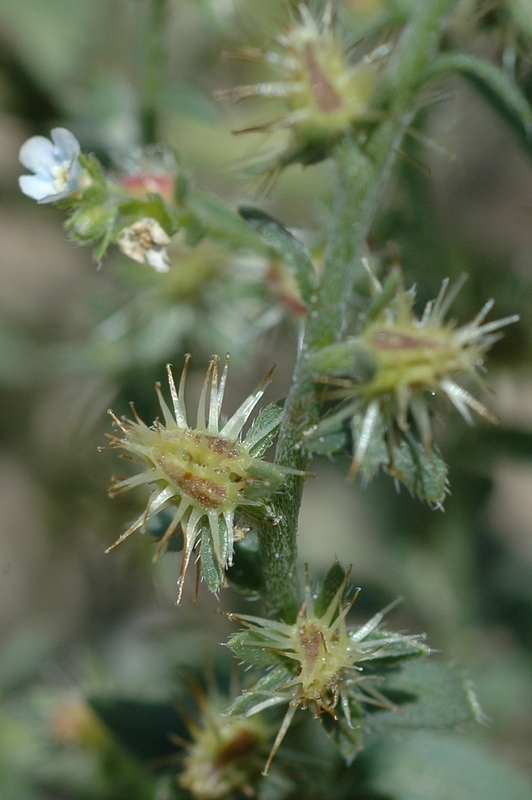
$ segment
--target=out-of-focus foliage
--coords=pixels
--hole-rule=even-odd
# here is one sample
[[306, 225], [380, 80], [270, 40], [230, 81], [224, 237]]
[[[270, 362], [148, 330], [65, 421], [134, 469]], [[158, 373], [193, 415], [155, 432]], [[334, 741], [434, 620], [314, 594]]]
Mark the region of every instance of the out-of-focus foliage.
[[[232, 351], [236, 388], [226, 401], [233, 410], [274, 360], [279, 364], [270, 401], [285, 394], [301, 324], [323, 256], [324, 231], [332, 216], [332, 170], [327, 162], [307, 170], [297, 165], [287, 168], [265, 195], [249, 179], [249, 168], [287, 144], [284, 131], [246, 141], [229, 131], [265, 122], [259, 105], [220, 106], [213, 98], [218, 89], [272, 79], [266, 65], [223, 61], [220, 54], [244, 44], [267, 49], [286, 16], [283, 0], [169, 0], [166, 20], [164, 82], [156, 97], [160, 139], [174, 153], [189, 215], [168, 251], [176, 268], [163, 276], [111, 249], [100, 265], [64, 239], [60, 211], [34, 208], [17, 190], [17, 152], [24, 139], [66, 125], [112, 174], [131, 171], [142, 142], [141, 108], [149, 0], [3, 0], [0, 9], [0, 227], [3, 292], [0, 301], [0, 437], [6, 451], [0, 462], [3, 533], [0, 633], [6, 640], [0, 656], [0, 795], [11, 800], [164, 800], [191, 796], [175, 779], [200, 711], [187, 698], [186, 671], [198, 671], [205, 662], [203, 639], [227, 640], [229, 625], [204, 613], [210, 602], [201, 586], [197, 608], [188, 594], [182, 615], [174, 614], [176, 557], [169, 554], [149, 575], [144, 564], [155, 549], [156, 530], [116, 561], [99, 555], [146, 505], [140, 491], [111, 506], [104, 497], [109, 475], [121, 466], [95, 451], [104, 441], [108, 405], [125, 414], [132, 399], [143, 419], [156, 417], [153, 388], [168, 361], [178, 364], [190, 349], [197, 369], [188, 380], [198, 397], [205, 364], [213, 352]], [[442, 402], [435, 420], [434, 467], [445, 461], [452, 486], [442, 514], [410, 496], [414, 483], [397, 491], [388, 476], [376, 476], [368, 488], [343, 484], [353, 446], [353, 430], [343, 429], [313, 457], [320, 486], [308, 485], [301, 525], [300, 550], [316, 572], [323, 574], [335, 555], [354, 564], [353, 578], [364, 587], [354, 611], [365, 620], [399, 594], [405, 601], [392, 620], [394, 629], [427, 632], [428, 641], [473, 684], [488, 723], [471, 731], [468, 743], [457, 733], [409, 733], [374, 740], [347, 771], [324, 731], [304, 719], [288, 732], [269, 780], [258, 784], [261, 800], [309, 796], [446, 800], [454, 790], [469, 800], [530, 798], [530, 783], [521, 773], [532, 770], [532, 535], [530, 497], [532, 474], [532, 315], [532, 147], [523, 98], [532, 101], [532, 13], [526, 0], [461, 0], [446, 35], [446, 52], [466, 49], [498, 66], [519, 90], [500, 100], [507, 84], [490, 70], [445, 54], [432, 72], [368, 242], [382, 279], [399, 258], [407, 288], [416, 284], [416, 312], [438, 293], [443, 279], [470, 275], [452, 310], [458, 325], [465, 324], [491, 296], [497, 317], [521, 316], [490, 353], [488, 382], [496, 390], [487, 402], [502, 421], [496, 428], [481, 422], [471, 429]], [[354, 45], [393, 40], [416, 0], [344, 0], [341, 21]], [[253, 532], [239, 543], [227, 579], [246, 596], [256, 596], [262, 580]], [[369, 298], [365, 269], [359, 263], [356, 293], [350, 301], [353, 324]], [[303, 739], [320, 754], [310, 764], [293, 755]], [[274, 708], [267, 713], [272, 739], [281, 721]], [[252, 513], [234, 521], [246, 531], [253, 528]], [[231, 603], [245, 614], [244, 601], [235, 592]], [[100, 664], [86, 668], [87, 649]], [[337, 453], [325, 467], [319, 453]], [[230, 671], [222, 658], [223, 691]], [[407, 691], [398, 672], [395, 692]]]

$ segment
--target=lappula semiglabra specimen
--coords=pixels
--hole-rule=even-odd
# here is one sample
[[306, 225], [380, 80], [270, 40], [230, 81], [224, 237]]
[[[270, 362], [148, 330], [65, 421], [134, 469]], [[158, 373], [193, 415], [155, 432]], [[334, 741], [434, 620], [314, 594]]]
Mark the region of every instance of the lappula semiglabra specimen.
[[181, 600], [185, 575], [195, 546], [199, 541], [203, 574], [212, 590], [216, 592], [223, 580], [223, 569], [232, 562], [235, 510], [240, 507], [260, 505], [280, 484], [289, 470], [263, 461], [255, 456], [259, 442], [269, 433], [262, 428], [259, 435], [252, 427], [244, 438], [240, 438], [243, 427], [262, 396], [270, 380], [273, 368], [227, 422], [221, 424], [221, 409], [225, 390], [228, 367], [228, 356], [220, 376], [218, 356], [214, 356], [209, 365], [199, 401], [196, 426], [192, 427], [188, 424], [184, 393], [189, 359], [187, 355], [178, 390], [175, 385], [170, 365], [167, 369], [172, 402], [173, 413], [165, 402], [158, 383], [156, 390], [164, 418], [164, 425], [157, 419], [150, 428], [136, 414], [132, 406], [135, 420], [119, 419], [110, 411], [118, 436], [111, 436], [111, 447], [127, 450], [148, 466], [144, 472], [113, 483], [109, 491], [112, 497], [143, 484], [156, 484], [144, 513], [116, 540], [107, 553], [139, 529], [144, 529], [148, 520], [166, 507], [172, 508], [174, 515], [157, 549], [155, 561], [172, 536], [181, 530], [184, 538], [183, 556], [178, 582], [177, 603]]
[[271, 736], [271, 728], [259, 716], [249, 719], [229, 717], [224, 713], [228, 701], [218, 693], [211, 690], [207, 695], [195, 681], [190, 680], [190, 690], [198, 705], [199, 719], [185, 719], [192, 741], [175, 740], [185, 751], [178, 779], [178, 784], [198, 800], [221, 800], [240, 792], [249, 798], [255, 795], [253, 788], [260, 774], [268, 741]]
[[240, 60], [266, 63], [278, 72], [281, 79], [276, 81], [240, 86], [216, 93], [220, 99], [230, 98], [240, 101], [252, 97], [284, 99], [287, 107], [286, 113], [268, 122], [245, 129], [237, 133], [277, 131], [290, 128], [293, 132], [292, 143], [280, 158], [280, 165], [296, 160], [312, 163], [326, 157], [331, 146], [338, 137], [360, 123], [369, 123], [381, 120], [382, 115], [371, 108], [371, 101], [379, 74], [376, 60], [371, 54], [351, 65], [339, 32], [335, 27], [332, 2], [327, 2], [320, 20], [316, 20], [303, 2], [297, 6], [298, 20], [291, 23], [284, 32], [275, 38], [276, 50], [265, 51], [252, 47], [244, 47], [229, 55]]
[[65, 199], [82, 188], [85, 171], [79, 162], [80, 144], [74, 135], [65, 128], [54, 128], [51, 132], [51, 140], [41, 136], [33, 136], [22, 145], [19, 155], [19, 159], [23, 166], [32, 171], [34, 175], [24, 175], [19, 178], [19, 184], [23, 193], [42, 204], [52, 203]]
[[431, 650], [416, 637], [378, 630], [385, 615], [396, 605], [395, 601], [358, 628], [347, 628], [346, 618], [359, 593], [357, 588], [349, 602], [343, 603], [350, 572], [349, 567], [328, 606], [320, 611], [307, 576], [305, 600], [294, 625], [249, 615], [228, 614], [231, 618], [248, 628], [232, 637], [228, 645], [242, 661], [261, 666], [274, 665], [274, 669], [234, 702], [230, 712], [248, 717], [273, 706], [288, 703], [288, 708], [263, 771], [266, 775], [272, 760], [281, 744], [298, 708], [309, 709], [315, 718], [327, 715], [343, 729], [343, 734], [356, 741], [354, 753], [361, 745], [363, 705], [371, 704], [394, 710], [394, 705], [375, 688], [375, 675], [364, 675], [364, 665], [387, 657], [386, 647], [396, 646], [395, 656], [398, 660], [428, 654]]
[[[500, 329], [518, 320], [516, 315], [485, 323], [485, 319], [494, 304], [493, 299], [487, 302], [472, 321], [458, 328], [454, 321], [445, 319], [467, 276], [463, 275], [449, 290], [449, 279], [445, 280], [436, 299], [427, 303], [420, 318], [416, 317], [413, 307], [415, 292], [404, 289], [400, 273], [395, 270], [383, 286], [371, 275], [374, 297], [363, 321], [360, 334], [333, 348], [345, 347], [345, 352], [362, 357], [372, 365], [372, 376], [367, 380], [355, 380], [324, 375], [319, 379], [328, 384], [336, 384], [338, 388], [328, 393], [330, 399], [341, 398], [345, 400], [343, 406], [307, 433], [309, 439], [321, 433], [337, 421], [351, 418], [355, 448], [350, 474], [353, 478], [363, 466], [366, 476], [379, 464], [365, 464], [366, 457], [373, 452], [379, 460], [382, 449], [376, 439], [384, 440], [388, 454], [385, 466], [394, 475], [394, 449], [411, 427], [416, 430], [425, 453], [430, 456], [433, 450], [431, 415], [432, 396], [436, 393], [444, 394], [469, 425], [473, 423], [471, 410], [490, 422], [497, 422], [496, 417], [458, 381], [464, 377], [484, 387], [481, 375], [485, 353], [501, 337]], [[327, 349], [318, 356], [324, 364], [327, 359]]]

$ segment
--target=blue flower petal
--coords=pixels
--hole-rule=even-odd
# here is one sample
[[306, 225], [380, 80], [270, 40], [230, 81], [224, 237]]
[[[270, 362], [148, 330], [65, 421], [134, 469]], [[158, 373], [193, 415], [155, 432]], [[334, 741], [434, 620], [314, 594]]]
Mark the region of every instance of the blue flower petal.
[[23, 176], [19, 179], [20, 188], [24, 193], [41, 203], [52, 203], [67, 197], [80, 188], [80, 180], [84, 170], [79, 161], [80, 146], [75, 136], [65, 128], [54, 128], [51, 132], [51, 140], [41, 136], [33, 136], [22, 145], [19, 155], [20, 162], [35, 174]]
[[23, 193], [39, 202], [51, 202], [57, 198], [53, 191], [52, 181], [43, 177], [32, 175], [24, 175], [19, 177], [19, 185]]
[[69, 130], [59, 127], [51, 130], [51, 137], [60, 161], [77, 159], [80, 153], [80, 144], [74, 135]]
[[21, 148], [19, 154], [19, 159], [23, 166], [32, 171], [38, 174], [50, 174], [52, 169], [57, 163], [57, 159], [54, 146], [50, 140], [42, 136], [33, 136], [24, 143]]

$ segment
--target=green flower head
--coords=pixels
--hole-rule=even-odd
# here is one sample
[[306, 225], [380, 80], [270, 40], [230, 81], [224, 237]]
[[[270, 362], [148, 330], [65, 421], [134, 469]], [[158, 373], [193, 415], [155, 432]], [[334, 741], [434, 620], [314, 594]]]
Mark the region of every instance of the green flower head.
[[220, 422], [229, 361], [227, 357], [220, 375], [218, 357], [214, 356], [210, 363], [200, 396], [195, 428], [189, 425], [184, 394], [189, 357], [187, 355], [178, 390], [175, 384], [171, 368], [167, 368], [172, 404], [171, 411], [162, 395], [160, 384], [155, 385], [165, 424], [157, 420], [149, 427], [140, 419], [133, 408], [134, 420], [118, 418], [110, 411], [118, 436], [110, 436], [112, 448], [125, 449], [147, 465], [142, 473], [111, 483], [110, 492], [112, 497], [142, 484], [154, 484], [155, 488], [144, 511], [107, 551], [111, 550], [139, 529], [145, 529], [147, 521], [165, 508], [172, 509], [173, 517], [160, 542], [154, 561], [173, 535], [181, 531], [184, 538], [183, 556], [179, 578], [177, 602], [181, 601], [185, 574], [195, 547], [199, 544], [203, 575], [214, 592], [223, 582], [225, 566], [231, 565], [235, 532], [234, 517], [237, 507], [260, 505], [282, 482], [289, 469], [264, 462], [259, 458], [278, 424], [278, 418], [272, 419], [267, 427], [251, 427], [245, 438], [241, 437], [243, 427], [262, 396], [270, 380], [273, 368], [227, 422]]

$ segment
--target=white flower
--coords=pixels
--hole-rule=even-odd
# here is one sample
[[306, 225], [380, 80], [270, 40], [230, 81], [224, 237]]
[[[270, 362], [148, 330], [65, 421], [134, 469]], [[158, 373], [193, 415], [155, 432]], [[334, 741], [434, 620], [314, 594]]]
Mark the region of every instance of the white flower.
[[121, 230], [117, 236], [117, 243], [120, 250], [126, 255], [139, 263], [147, 263], [158, 272], [168, 272], [170, 265], [166, 247], [170, 242], [170, 238], [161, 226], [155, 219], [146, 217], [139, 220], [132, 225]]
[[42, 204], [55, 202], [67, 197], [81, 187], [81, 181], [84, 171], [79, 161], [80, 146], [75, 136], [65, 128], [54, 128], [51, 132], [51, 140], [41, 136], [33, 136], [22, 145], [19, 155], [19, 159], [23, 166], [32, 171], [34, 175], [24, 175], [19, 178], [19, 184], [23, 193]]

